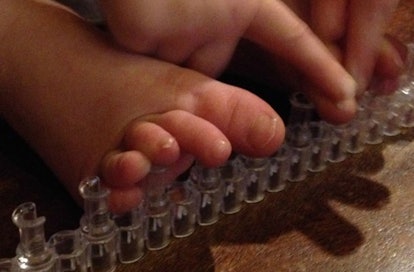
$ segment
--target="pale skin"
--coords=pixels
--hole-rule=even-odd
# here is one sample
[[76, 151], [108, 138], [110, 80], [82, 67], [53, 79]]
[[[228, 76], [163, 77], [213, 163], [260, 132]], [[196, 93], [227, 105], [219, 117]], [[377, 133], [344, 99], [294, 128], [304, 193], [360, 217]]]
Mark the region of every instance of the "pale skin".
[[[395, 79], [403, 65], [400, 55], [384, 37], [385, 28], [399, 0], [369, 0], [365, 1], [353, 0], [282, 0], [220, 0], [202, 1], [173, 0], [169, 1], [155, 0], [134, 1], [100, 0], [102, 9], [115, 40], [129, 50], [145, 54], [188, 67], [212, 76], [218, 75], [226, 67], [240, 39], [247, 39], [267, 50], [270, 55], [286, 61], [305, 76], [304, 91], [308, 93], [322, 116], [333, 122], [345, 122], [351, 117], [355, 109], [355, 90], [359, 95], [373, 79], [375, 67], [379, 67], [378, 78], [386, 80], [390, 89], [396, 86], [390, 83]], [[335, 56], [345, 69], [338, 67]], [[349, 74], [355, 79], [357, 86], [350, 79]], [[322, 47], [320, 40], [327, 46]], [[328, 53], [327, 47], [332, 54]]]
[[303, 73], [313, 82], [318, 84], [321, 96], [328, 102], [320, 105], [341, 121], [347, 120], [353, 115], [356, 106], [355, 101], [356, 83], [323, 44], [301, 19], [294, 14], [283, 2], [272, 0], [226, 0], [198, 1], [175, 0], [166, 2], [161, 0], [151, 1], [139, 1], [129, 0], [121, 2], [110, 0], [100, 0], [101, 4], [110, 29], [118, 42], [126, 48], [132, 51], [149, 55], [194, 69], [211, 76], [219, 75], [228, 63], [240, 39], [245, 38], [264, 48], [272, 54], [283, 58]]
[[375, 82], [375, 88], [383, 92], [388, 92], [395, 89], [397, 82], [397, 77], [404, 64], [402, 57], [404, 48], [391, 38], [384, 35], [389, 22], [400, 0], [369, 0], [365, 1], [351, 0], [283, 0], [308, 23], [314, 32], [340, 60], [346, 69], [358, 83], [358, 93], [360, 94]]
[[[270, 1], [262, 1], [261, 6], [245, 0], [246, 5], [237, 10], [238, 23], [233, 36], [228, 39], [219, 31], [207, 36], [207, 40], [216, 35], [225, 39], [210, 43], [201, 37], [181, 52], [173, 38], [161, 43], [166, 47], [156, 45], [157, 51], [149, 50], [143, 53], [197, 70], [197, 72], [131, 52], [125, 52], [105, 34], [97, 30], [69, 11], [46, 1], [0, 0], [0, 60], [0, 113], [28, 142], [40, 155], [55, 173], [75, 199], [80, 202], [77, 187], [81, 178], [99, 173], [111, 191], [110, 206], [113, 211], [121, 212], [136, 206], [142, 197], [144, 185], [162, 180], [169, 181], [189, 167], [195, 158], [207, 166], [213, 167], [224, 163], [232, 150], [251, 156], [268, 156], [278, 149], [284, 138], [284, 125], [275, 111], [264, 101], [247, 91], [215, 81], [208, 75], [216, 75], [223, 70], [239, 38], [244, 37], [255, 41], [273, 53], [282, 55], [321, 89], [320, 93], [328, 102], [323, 105], [342, 121], [352, 117], [355, 107], [355, 82], [324, 45], [286, 6], [273, 6]], [[278, 31], [268, 28], [269, 19], [274, 17], [269, 11], [282, 11], [285, 21], [278, 19], [272, 24]], [[200, 28], [183, 33], [209, 33], [208, 21], [201, 20]], [[215, 47], [216, 54], [224, 50], [217, 62], [210, 62], [209, 53]], [[164, 173], [151, 174], [150, 169], [154, 166], [167, 167]], [[282, 44], [291, 41], [307, 47], [300, 50]], [[150, 31], [170, 29], [150, 20], [154, 25]], [[225, 27], [230, 25], [225, 12], [219, 21]], [[216, 16], [217, 7], [209, 6], [215, 12], [206, 12], [207, 19]], [[320, 68], [317, 74], [306, 68], [310, 65]], [[206, 45], [206, 50], [194, 50], [193, 45], [202, 49], [201, 44]], [[148, 48], [152, 48], [151, 42], [144, 43]], [[177, 29], [186, 25], [178, 22]], [[223, 2], [212, 1], [219, 6]]]

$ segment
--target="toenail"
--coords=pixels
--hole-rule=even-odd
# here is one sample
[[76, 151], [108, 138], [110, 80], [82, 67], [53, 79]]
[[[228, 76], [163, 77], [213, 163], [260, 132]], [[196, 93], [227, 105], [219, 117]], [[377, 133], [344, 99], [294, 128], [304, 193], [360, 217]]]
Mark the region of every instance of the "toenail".
[[151, 168], [150, 173], [155, 174], [159, 174], [163, 173], [167, 171], [168, 167], [164, 166], [162, 166], [152, 165]]
[[[343, 94], [341, 98], [342, 100], [349, 99], [354, 99], [358, 91], [358, 87], [357, 82], [352, 78], [348, 77], [343, 80], [341, 85], [342, 87], [342, 94]], [[362, 83], [362, 78], [361, 81]]]
[[172, 137], [170, 137], [166, 139], [161, 145], [162, 148], [165, 149], [171, 148], [174, 144], [175, 143], [175, 139]]
[[250, 144], [253, 148], [262, 148], [266, 146], [274, 137], [276, 133], [277, 122], [277, 118], [266, 115], [261, 115], [253, 122], [250, 128], [250, 131], [248, 135], [248, 140]]
[[336, 104], [336, 107], [340, 110], [346, 112], [354, 112], [356, 110], [357, 104], [356, 106], [356, 101], [353, 99], [346, 99], [348, 100], [341, 101]]
[[223, 140], [221, 139], [216, 141], [215, 147], [214, 147], [212, 156], [215, 158], [217, 158], [222, 159], [224, 155], [225, 156], [227, 157], [231, 151], [231, 146], [230, 144], [227, 140]]

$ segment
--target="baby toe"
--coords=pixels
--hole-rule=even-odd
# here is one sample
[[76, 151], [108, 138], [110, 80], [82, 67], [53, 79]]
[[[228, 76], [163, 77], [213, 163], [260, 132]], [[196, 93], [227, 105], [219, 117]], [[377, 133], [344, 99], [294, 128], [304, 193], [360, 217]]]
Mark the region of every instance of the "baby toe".
[[124, 144], [126, 149], [137, 150], [143, 153], [154, 165], [168, 165], [177, 160], [179, 156], [180, 149], [176, 140], [173, 136], [162, 127], [156, 124], [149, 122], [138, 120], [131, 123], [127, 129], [124, 138]]
[[132, 151], [119, 152], [115, 151], [111, 153], [104, 157], [101, 164], [101, 173], [106, 185], [112, 188], [116, 188], [129, 187], [137, 183], [145, 177], [149, 173], [151, 168], [151, 164], [147, 157], [138, 151], [130, 150]]
[[144, 194], [142, 188], [138, 186], [135, 186], [127, 188], [112, 188], [108, 200], [108, 206], [110, 211], [115, 214], [121, 214], [129, 211], [139, 206], [142, 202], [144, 198]]
[[172, 183], [177, 177], [188, 169], [193, 163], [193, 157], [188, 154], [183, 154], [177, 161], [168, 167], [167, 167], [165, 171], [155, 174], [151, 173], [141, 180], [141, 182], [130, 186], [121, 188], [108, 186], [110, 190], [110, 196], [109, 194], [108, 204], [110, 211], [116, 214], [124, 213], [139, 206], [145, 198], [148, 191], [162, 189]]

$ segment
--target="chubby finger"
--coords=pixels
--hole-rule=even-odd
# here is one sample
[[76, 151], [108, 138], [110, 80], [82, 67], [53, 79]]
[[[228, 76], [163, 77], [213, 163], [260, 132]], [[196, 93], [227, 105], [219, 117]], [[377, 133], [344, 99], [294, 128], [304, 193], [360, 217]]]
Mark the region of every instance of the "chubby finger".
[[356, 83], [324, 45], [303, 21], [298, 18], [291, 10], [280, 1], [268, 0], [263, 0], [246, 34], [247, 38], [261, 45], [274, 54], [284, 57], [305, 75], [311, 82], [315, 84], [327, 98], [338, 102], [354, 98], [356, 89]]
[[[315, 85], [310, 82], [303, 82], [301, 90], [306, 93], [309, 98], [315, 106], [316, 110], [321, 118], [330, 123], [335, 124], [340, 124], [345, 123], [351, 120], [355, 114], [357, 107], [357, 101], [353, 98], [338, 101], [330, 99], [319, 89]], [[326, 45], [330, 51], [335, 57], [338, 61], [342, 61], [342, 52], [337, 43], [333, 42], [329, 42], [331, 43], [326, 43]]]
[[338, 103], [332, 101], [318, 91], [318, 90], [313, 84], [309, 84], [305, 92], [309, 98], [315, 106], [316, 110], [321, 118], [326, 121], [333, 124], [340, 124], [348, 122], [353, 118], [356, 112], [357, 108], [357, 103], [355, 99], [344, 100]]

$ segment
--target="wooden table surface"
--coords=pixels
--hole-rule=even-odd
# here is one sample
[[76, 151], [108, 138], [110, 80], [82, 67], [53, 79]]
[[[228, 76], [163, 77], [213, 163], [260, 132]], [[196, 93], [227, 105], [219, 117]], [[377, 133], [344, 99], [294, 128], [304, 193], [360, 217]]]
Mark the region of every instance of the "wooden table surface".
[[[214, 225], [197, 228], [194, 234], [186, 238], [176, 239], [164, 250], [147, 252], [143, 259], [131, 265], [119, 265], [117, 271], [286, 271], [350, 271], [414, 272], [414, 129], [409, 129], [398, 136], [386, 138], [383, 144], [368, 146], [361, 154], [351, 155], [343, 162], [331, 165], [323, 172], [310, 175], [305, 181], [289, 185], [285, 191], [278, 193], [268, 193], [262, 203], [246, 204], [238, 214], [224, 216]], [[22, 202], [32, 201], [37, 204], [38, 214], [46, 217], [46, 236], [60, 230], [76, 228], [82, 211], [74, 203], [51, 173], [25, 144], [7, 126], [4, 122], [0, 122], [0, 257], [12, 257], [18, 242], [18, 231], [9, 218], [13, 209]], [[389, 30], [404, 41], [414, 41], [414, 0], [407, 0], [402, 2]]]

